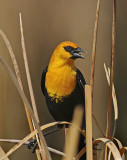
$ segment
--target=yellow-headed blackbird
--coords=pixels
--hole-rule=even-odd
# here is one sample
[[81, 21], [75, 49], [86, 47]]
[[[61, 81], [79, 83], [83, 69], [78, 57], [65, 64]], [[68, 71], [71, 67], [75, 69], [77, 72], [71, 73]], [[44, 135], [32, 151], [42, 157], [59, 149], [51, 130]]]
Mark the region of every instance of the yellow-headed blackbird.
[[[78, 52], [82, 52], [86, 53], [86, 51], [82, 50], [78, 45], [72, 42], [68, 41], [64, 42], [63, 42], [57, 46], [53, 53], [49, 63], [48, 67], [46, 67], [42, 74], [41, 85], [42, 91], [45, 97], [48, 108], [51, 114], [57, 122], [58, 121], [66, 121], [70, 122], [72, 119], [73, 114], [74, 110], [77, 105], [81, 105], [85, 110], [85, 99], [84, 86], [86, 83], [84, 78], [80, 70], [75, 67], [74, 62], [77, 58], [85, 58]], [[85, 146], [85, 141], [83, 137], [84, 136], [80, 136], [79, 151]], [[84, 114], [82, 126], [82, 129], [85, 129], [85, 112]], [[81, 159], [85, 159], [85, 155], [81, 157]]]

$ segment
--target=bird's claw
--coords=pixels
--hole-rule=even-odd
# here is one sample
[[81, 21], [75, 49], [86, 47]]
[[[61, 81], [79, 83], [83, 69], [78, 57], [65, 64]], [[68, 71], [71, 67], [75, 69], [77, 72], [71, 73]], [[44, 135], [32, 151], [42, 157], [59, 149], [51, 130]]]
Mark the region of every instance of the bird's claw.
[[34, 140], [31, 140], [29, 144], [27, 146], [28, 149], [32, 149], [33, 147], [32, 153], [35, 153], [35, 149], [36, 150], [38, 146], [37, 141], [37, 139], [32, 139]]

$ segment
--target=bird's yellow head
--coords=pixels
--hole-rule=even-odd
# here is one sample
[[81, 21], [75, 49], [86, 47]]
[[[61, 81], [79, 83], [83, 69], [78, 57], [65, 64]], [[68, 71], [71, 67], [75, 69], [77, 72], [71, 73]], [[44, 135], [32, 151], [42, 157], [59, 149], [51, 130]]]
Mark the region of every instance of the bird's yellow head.
[[46, 78], [45, 85], [48, 93], [53, 100], [55, 99], [57, 104], [59, 102], [57, 101], [62, 101], [62, 97], [64, 97], [70, 95], [74, 89], [76, 85], [76, 77], [77, 71], [76, 73], [76, 68], [74, 65], [74, 60], [78, 58], [84, 58], [79, 52], [86, 52], [81, 49], [78, 45], [72, 42], [68, 41], [64, 42], [63, 42], [57, 46], [53, 53], [48, 67], [48, 71], [46, 74]]
[[77, 44], [69, 41], [65, 41], [65, 42], [60, 43], [56, 48], [54, 51], [49, 64], [49, 71], [52, 68], [60, 67], [66, 64], [74, 65], [74, 60], [78, 58], [85, 58], [78, 52], [82, 52], [86, 53], [85, 51], [80, 48]]

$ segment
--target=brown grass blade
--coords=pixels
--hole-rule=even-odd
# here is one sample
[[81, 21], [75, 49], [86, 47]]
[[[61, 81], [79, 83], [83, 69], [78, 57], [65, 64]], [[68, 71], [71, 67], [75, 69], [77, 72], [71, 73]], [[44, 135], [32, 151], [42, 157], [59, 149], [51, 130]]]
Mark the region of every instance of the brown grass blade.
[[[8, 151], [5, 156], [3, 156], [0, 160], [2, 160], [9, 156], [10, 155], [19, 148], [31, 138], [37, 134], [37, 130], [35, 130], [29, 134], [17, 144]], [[58, 123], [56, 122], [52, 122], [54, 123], [47, 124], [41, 127], [41, 131], [42, 130], [55, 125]]]
[[86, 118], [86, 147], [87, 145], [86, 151], [87, 159], [92, 160], [93, 158], [93, 154], [92, 139], [92, 113], [91, 98], [91, 87], [87, 85], [85, 85], [85, 93], [88, 93], [86, 94], [85, 95], [85, 112], [86, 116], [85, 114]]
[[104, 138], [105, 136], [106, 138], [106, 136], [103, 130], [100, 126], [100, 125], [97, 120], [95, 116], [93, 115], [95, 114], [92, 114], [93, 120], [94, 118], [95, 123], [100, 131], [100, 132]]
[[9, 66], [7, 64], [1, 56], [0, 57], [0, 61], [1, 63], [4, 67], [10, 76], [18, 91], [20, 95], [23, 100], [23, 102], [25, 102], [27, 109], [32, 118], [37, 129], [39, 134], [41, 145], [44, 156], [44, 160], [46, 158], [49, 160], [51, 160], [51, 157], [48, 150], [47, 151], [47, 146], [44, 138], [41, 131], [39, 126], [34, 115], [30, 105], [24, 93], [20, 87], [17, 80]]
[[25, 44], [23, 30], [22, 22], [21, 13], [19, 13], [20, 23], [21, 37], [21, 41], [23, 53], [24, 62], [25, 66], [26, 73], [28, 84], [30, 95], [33, 109], [34, 113], [38, 123], [39, 123], [39, 119], [36, 105], [33, 91], [31, 79], [30, 74], [28, 63], [26, 52]]
[[112, 92], [113, 80], [114, 72], [113, 74], [114, 66], [114, 61], [115, 47], [115, 41], [116, 27], [116, 0], [113, 0], [113, 15], [112, 30], [112, 47], [111, 62], [111, 71], [110, 82], [109, 97], [108, 111], [107, 118], [107, 123], [106, 136], [110, 136], [111, 121], [111, 117], [112, 105]]
[[[0, 29], [0, 34], [2, 37], [7, 47], [12, 60], [12, 61], [15, 71], [17, 79], [22, 90], [23, 90], [23, 84], [22, 86], [21, 76], [17, 62], [16, 58], [10, 43], [4, 32]], [[31, 131], [33, 131], [32, 122], [29, 114], [26, 108], [25, 106], [25, 108], [26, 112], [28, 120], [28, 121]]]
[[103, 142], [109, 149], [109, 151], [110, 149], [114, 158], [114, 160], [122, 160], [122, 158], [119, 151], [114, 143], [110, 140], [106, 138], [99, 138], [95, 140], [94, 140], [93, 144], [97, 144], [101, 142]]
[[[118, 118], [118, 105], [116, 95], [114, 84], [113, 83], [112, 90], [112, 94], [113, 102], [115, 113], [115, 120], [119, 119]], [[108, 67], [108, 73], [110, 78], [110, 69]]]
[[79, 160], [79, 159], [86, 151], [86, 147], [84, 147], [78, 154], [75, 159], [75, 160]]
[[91, 74], [91, 78], [90, 82], [91, 88], [91, 98], [93, 104], [93, 95], [94, 83], [94, 79], [95, 65], [96, 51], [97, 38], [98, 24], [99, 17], [100, 3], [101, 0], [99, 0], [97, 1], [96, 16], [94, 30], [93, 44], [92, 55], [92, 59]]
[[[69, 130], [68, 141], [65, 146], [65, 149], [64, 149], [67, 156], [62, 158], [64, 159], [62, 160], [69, 160], [73, 159], [73, 158], [75, 155], [77, 151], [79, 138], [79, 130], [77, 129], [73, 126], [71, 126]], [[83, 116], [83, 108], [81, 107], [76, 107], [76, 109], [75, 109], [73, 118], [72, 123], [73, 124], [79, 127], [81, 127], [82, 120]]]
[[48, 150], [53, 153], [57, 154], [63, 157], [64, 157], [68, 156], [66, 154], [62, 152], [57, 150], [50, 147], [48, 147]]
[[[121, 142], [119, 140], [115, 138], [113, 138], [117, 143], [119, 148], [119, 152], [123, 147], [123, 146]], [[124, 153], [120, 156], [122, 156], [122, 160], [125, 160], [125, 156]]]
[[[115, 113], [114, 120], [114, 127], [112, 135], [112, 137], [114, 137], [116, 129], [118, 116], [118, 108], [116, 95], [115, 90], [114, 84], [112, 84], [112, 95], [114, 110], [114, 115]], [[104, 62], [104, 67], [106, 75], [107, 80], [110, 87], [110, 69], [109, 68], [107, 69], [105, 64]], [[110, 150], [108, 156], [105, 152], [105, 158], [109, 158], [107, 159], [110, 160], [111, 155], [111, 151]], [[107, 153], [107, 149], [106, 147], [106, 151]]]
[[121, 142], [116, 138], [112, 138], [117, 142], [119, 149], [123, 148], [123, 146]]
[[[1, 147], [0, 145], [0, 158], [5, 155], [5, 153]], [[7, 158], [6, 156], [5, 160], [9, 160], [8, 156]]]
[[[127, 149], [127, 147], [125, 147], [125, 148], [122, 146], [121, 142], [117, 139], [116, 138], [111, 138], [111, 139], [114, 139], [117, 143], [120, 150], [121, 150], [121, 156], [122, 156], [122, 160], [126, 159], [124, 157], [125, 148]], [[86, 152], [86, 147], [83, 148], [78, 154], [76, 157], [75, 160], [78, 160]], [[111, 150], [109, 151], [108, 160], [110, 160], [110, 157], [112, 152]], [[103, 158], [103, 155], [102, 155], [103, 153], [102, 153], [100, 159], [102, 159]], [[93, 144], [96, 144], [96, 140], [94, 141]], [[105, 143], [107, 139], [104, 139], [104, 141], [103, 141]], [[102, 152], [104, 152], [104, 147], [103, 147]], [[108, 141], [111, 141], [108, 139]], [[115, 147], [115, 144], [114, 144]], [[100, 141], [101, 142], [101, 141]], [[111, 145], [112, 145], [112, 144]], [[123, 148], [124, 148], [124, 149]], [[123, 152], [123, 153], [122, 152]], [[115, 154], [115, 153], [114, 154]]]
[[[94, 84], [94, 80], [95, 66], [96, 51], [97, 38], [98, 24], [99, 18], [100, 4], [101, 0], [99, 0], [97, 1], [96, 16], [94, 30], [93, 43], [92, 54], [92, 58], [91, 73], [91, 77], [90, 81], [91, 89], [91, 99], [92, 103], [91, 101], [92, 108], [93, 106], [93, 94]], [[103, 135], [105, 135], [98, 122], [94, 115], [93, 116], [93, 117], [97, 126], [102, 134]]]
[[[116, 95], [115, 90], [114, 84], [111, 85], [113, 85], [112, 88], [112, 96], [113, 100], [114, 112], [115, 116], [114, 117], [114, 127], [112, 137], [114, 137], [117, 124], [118, 114], [118, 107]], [[107, 80], [109, 85], [110, 85], [110, 69], [109, 68], [107, 69], [105, 64], [104, 62], [104, 67], [106, 75]]]
[[[35, 130], [32, 132], [23, 139], [17, 144], [8, 151], [4, 157], [1, 158], [3, 159], [0, 159], [1, 160], [2, 160], [10, 155], [19, 148], [30, 139], [38, 133], [37, 130]], [[42, 128], [40, 128], [42, 131], [50, 127], [54, 126], [58, 124], [67, 124], [72, 125], [79, 130], [79, 131], [85, 138], [85, 132], [81, 129], [73, 124], [68, 122], [53, 122], [51, 123], [46, 124], [40, 127]]]
[[[110, 81], [109, 96], [109, 101], [107, 115], [107, 122], [106, 135], [107, 137], [110, 136], [111, 132], [110, 134], [111, 130], [110, 132], [111, 128], [111, 123], [112, 107], [112, 92], [113, 88], [112, 90], [113, 85], [114, 69], [114, 63], [115, 47], [115, 43], [116, 27], [116, 0], [113, 0], [113, 13], [112, 28], [112, 47], [111, 62], [111, 70]], [[108, 152], [107, 148], [106, 146], [105, 153], [105, 159], [107, 160], [108, 154], [107, 156]], [[116, 123], [115, 122], [114, 129], [113, 134], [115, 134], [116, 127]]]
[[[23, 30], [22, 22], [21, 13], [19, 13], [20, 24], [21, 38], [21, 42], [23, 53], [23, 55], [25, 67], [27, 79], [29, 91], [30, 92], [30, 96], [32, 104], [32, 106], [34, 113], [36, 119], [39, 124], [39, 119], [36, 105], [35, 100], [34, 94], [33, 91], [31, 79], [29, 69], [27, 58], [25, 44]], [[40, 149], [41, 149], [40, 142], [37, 134], [36, 136], [37, 141], [39, 148]], [[42, 159], [41, 158], [39, 154], [37, 149], [36, 152], [38, 159]], [[33, 126], [35, 130], [35, 126], [33, 122]]]
[[[99, 17], [100, 5], [100, 1], [102, 0], [97, 0], [96, 16], [95, 21], [94, 32], [93, 41], [92, 56], [91, 72], [90, 87], [91, 85], [91, 107], [93, 107], [93, 96], [94, 84], [94, 80], [95, 66], [96, 51], [97, 37], [98, 25]], [[88, 157], [91, 158], [91, 159], [88, 160], [92, 160], [92, 159], [91, 150], [91, 141], [90, 143], [90, 148], [88, 147], [87, 146], [87, 150], [89, 150], [87, 154], [87, 159]], [[97, 123], [97, 126], [99, 126], [99, 123]]]
[[15, 71], [17, 78], [18, 81], [21, 88], [23, 89], [22, 81], [21, 80], [21, 76], [18, 65], [16, 58], [10, 43], [4, 32], [0, 29], [0, 34], [2, 37], [6, 45], [12, 60], [12, 61]]
[[110, 149], [108, 156], [108, 160], [112, 159], [111, 158], [111, 151]]
[[[19, 85], [24, 92], [23, 88], [22, 79], [21, 81], [21, 76], [18, 65], [16, 58], [10, 43], [4, 32], [0, 29], [0, 34], [2, 37], [6, 45], [12, 60], [13, 65], [15, 70], [16, 76], [19, 83]], [[26, 117], [27, 115], [28, 122], [30, 129], [30, 131], [33, 131], [34, 130], [31, 118], [28, 111], [27, 110], [25, 103], [24, 102], [24, 106], [26, 113]], [[37, 153], [38, 160], [40, 160], [39, 154], [40, 155], [38, 151], [36, 149], [36, 155]]]
[[[66, 154], [60, 151], [50, 147], [48, 147], [48, 149], [50, 152], [52, 152], [61, 156], [66, 156]], [[17, 139], [0, 139], [0, 142], [7, 142], [7, 143], [19, 143], [21, 140], [17, 140]], [[24, 143], [24, 145], [28, 145], [30, 143], [30, 141], [27, 141]], [[1, 153], [2, 152], [0, 147], [0, 156], [2, 156], [5, 155], [5, 153], [4, 154]], [[0, 158], [1, 158], [1, 157]]]

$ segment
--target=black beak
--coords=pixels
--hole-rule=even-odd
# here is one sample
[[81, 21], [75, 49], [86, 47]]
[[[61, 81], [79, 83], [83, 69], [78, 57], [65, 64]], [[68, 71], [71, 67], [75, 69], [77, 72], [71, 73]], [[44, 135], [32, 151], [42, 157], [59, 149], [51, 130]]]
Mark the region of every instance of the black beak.
[[71, 59], [72, 57], [72, 59], [83, 58], [84, 60], [84, 55], [83, 57], [80, 53], [79, 55], [79, 52], [87, 53], [86, 54], [88, 53], [79, 47], [75, 48], [73, 48], [75, 49], [70, 52], [72, 55]]

